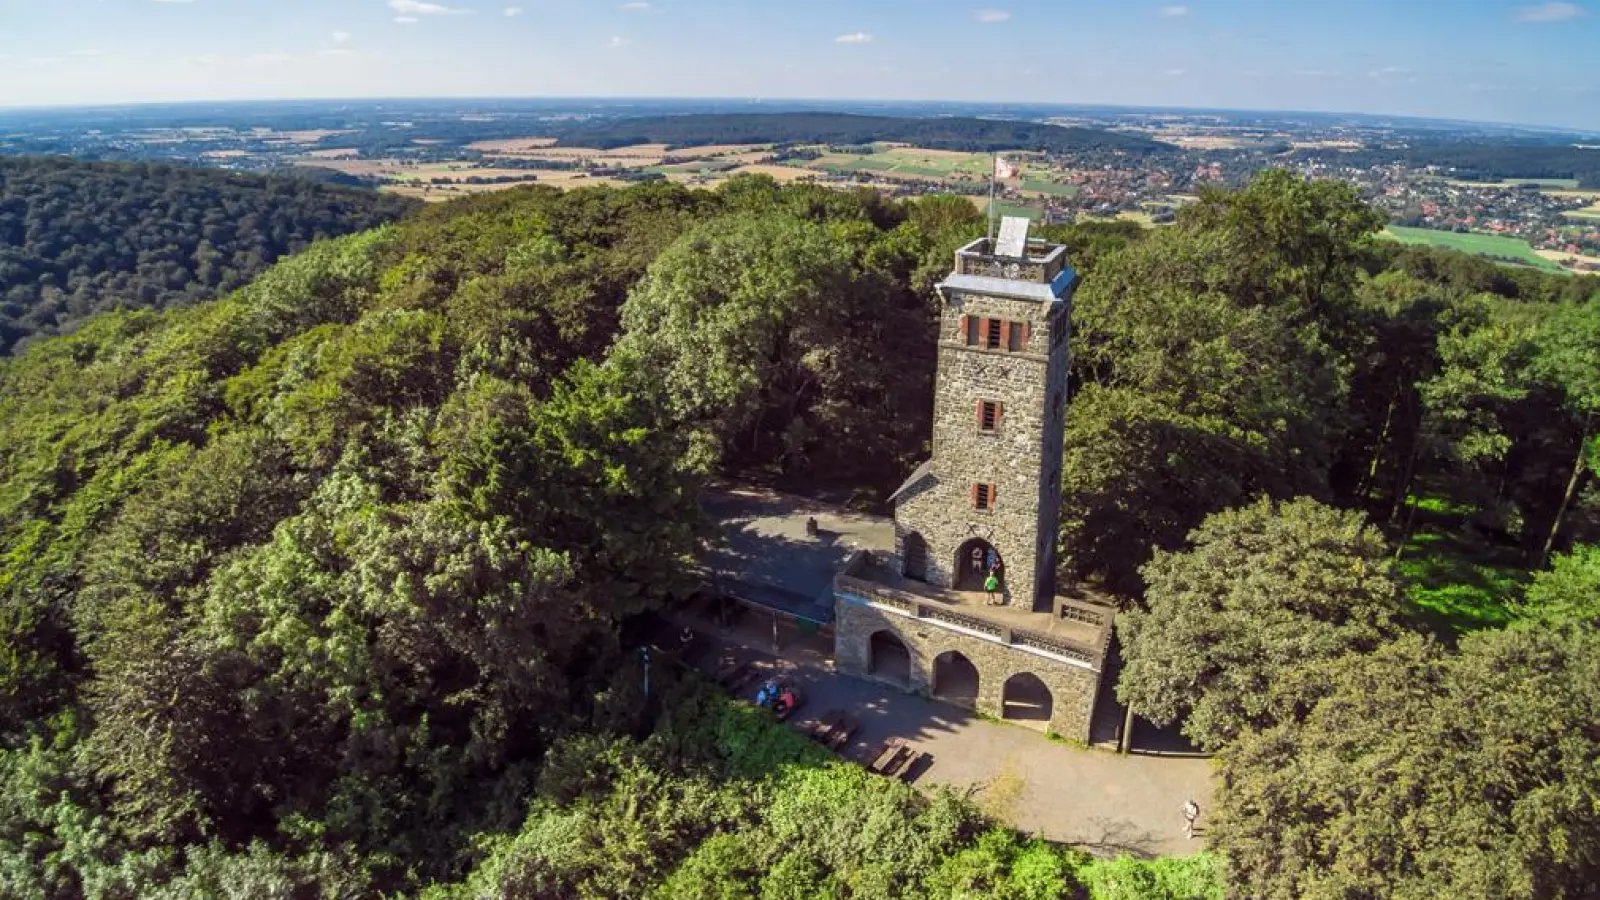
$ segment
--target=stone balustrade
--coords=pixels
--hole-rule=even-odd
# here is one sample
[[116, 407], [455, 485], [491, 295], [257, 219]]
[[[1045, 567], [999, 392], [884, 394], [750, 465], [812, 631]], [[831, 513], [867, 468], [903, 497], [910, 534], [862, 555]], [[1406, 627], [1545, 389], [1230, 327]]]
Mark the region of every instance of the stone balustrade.
[[955, 274], [994, 277], [1049, 285], [1064, 269], [1066, 265], [1064, 246], [1056, 246], [1041, 254], [1035, 255], [1032, 245], [1026, 259], [1001, 258], [988, 252], [987, 239], [983, 238], [959, 250], [956, 257]]
[[[950, 605], [926, 599], [848, 574], [841, 574], [835, 578], [835, 595], [860, 600], [914, 619], [955, 628], [1009, 646], [1029, 649], [1070, 660], [1098, 670], [1108, 648], [1110, 629], [1104, 629], [1100, 646], [1096, 647], [986, 618], [977, 607], [955, 609]], [[1074, 620], [1088, 622], [1087, 618]]]

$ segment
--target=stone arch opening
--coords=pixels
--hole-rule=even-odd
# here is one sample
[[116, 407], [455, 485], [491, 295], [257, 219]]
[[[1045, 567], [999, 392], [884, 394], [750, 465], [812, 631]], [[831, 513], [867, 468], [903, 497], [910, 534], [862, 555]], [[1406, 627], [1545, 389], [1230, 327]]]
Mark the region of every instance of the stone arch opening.
[[1043, 730], [1047, 729], [1053, 712], [1053, 696], [1041, 679], [1029, 672], [1020, 672], [1008, 678], [1004, 684], [1002, 694], [1002, 718]]
[[985, 539], [974, 538], [962, 543], [956, 553], [954, 589], [965, 591], [982, 591], [988, 574], [992, 571], [996, 574], [1003, 588], [1005, 581], [1005, 571], [1002, 558], [996, 549]]
[[927, 581], [927, 565], [928, 545], [920, 532], [912, 531], [905, 534], [903, 545], [903, 573], [905, 577], [919, 581]]
[[904, 643], [897, 635], [887, 630], [880, 630], [872, 634], [869, 639], [868, 672], [874, 676], [896, 682], [904, 687], [908, 687], [910, 682], [911, 661], [909, 651]]
[[970, 709], [976, 709], [979, 690], [980, 677], [976, 666], [963, 654], [958, 651], [946, 651], [935, 658], [933, 670], [933, 696], [954, 705]]

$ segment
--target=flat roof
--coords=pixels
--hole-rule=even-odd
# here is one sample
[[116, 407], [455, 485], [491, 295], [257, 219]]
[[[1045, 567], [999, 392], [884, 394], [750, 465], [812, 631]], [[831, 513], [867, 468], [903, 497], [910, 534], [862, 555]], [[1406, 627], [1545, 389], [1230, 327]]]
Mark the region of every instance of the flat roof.
[[1071, 267], [1065, 267], [1050, 284], [968, 274], [950, 274], [938, 286], [943, 289], [962, 291], [1048, 303], [1059, 302], [1065, 297], [1079, 276]]

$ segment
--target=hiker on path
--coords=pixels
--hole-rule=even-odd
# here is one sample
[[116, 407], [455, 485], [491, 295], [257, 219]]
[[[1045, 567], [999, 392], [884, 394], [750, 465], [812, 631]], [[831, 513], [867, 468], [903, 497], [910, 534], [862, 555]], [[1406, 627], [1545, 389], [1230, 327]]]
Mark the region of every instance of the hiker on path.
[[1183, 814], [1185, 822], [1185, 834], [1187, 839], [1193, 839], [1194, 835], [1195, 822], [1198, 818], [1200, 813], [1200, 809], [1197, 803], [1191, 798], [1184, 803], [1183, 810]]

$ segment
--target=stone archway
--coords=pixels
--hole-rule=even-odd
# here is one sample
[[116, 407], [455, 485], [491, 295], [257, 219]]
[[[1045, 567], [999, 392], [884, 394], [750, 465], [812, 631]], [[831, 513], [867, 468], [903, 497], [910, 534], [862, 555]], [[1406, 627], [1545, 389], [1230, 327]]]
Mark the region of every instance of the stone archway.
[[987, 576], [991, 569], [995, 569], [1003, 587], [1005, 580], [1005, 572], [1002, 558], [996, 549], [987, 541], [981, 538], [974, 538], [962, 543], [956, 553], [953, 583], [954, 589], [962, 591], [982, 591]]
[[979, 692], [980, 677], [976, 666], [962, 653], [952, 650], [941, 654], [934, 660], [932, 690], [934, 698], [968, 709], [976, 709]]
[[868, 650], [868, 672], [873, 676], [891, 681], [903, 687], [910, 687], [911, 659], [909, 651], [903, 641], [891, 631], [881, 630], [870, 635]]
[[915, 531], [911, 531], [905, 534], [903, 541], [903, 573], [905, 577], [918, 581], [927, 581], [927, 563], [928, 547], [926, 541], [920, 533]]
[[1053, 713], [1053, 697], [1050, 691], [1038, 677], [1029, 672], [1020, 672], [1008, 678], [1004, 684], [1002, 694], [1002, 718], [1042, 730], [1047, 730]]

